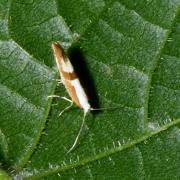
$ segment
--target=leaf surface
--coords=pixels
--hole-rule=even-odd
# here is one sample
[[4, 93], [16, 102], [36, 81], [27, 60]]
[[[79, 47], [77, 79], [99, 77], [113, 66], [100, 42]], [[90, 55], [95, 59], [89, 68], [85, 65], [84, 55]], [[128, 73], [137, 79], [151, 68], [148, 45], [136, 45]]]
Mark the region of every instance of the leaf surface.
[[[95, 0], [91, 1], [73, 0], [69, 2], [64, 0], [54, 1], [22, 1], [14, 0], [10, 3], [4, 0], [1, 4], [1, 16], [0, 23], [4, 25], [0, 32], [0, 70], [1, 113], [0, 126], [2, 134], [0, 140], [0, 150], [6, 163], [18, 170], [13, 176], [34, 179], [32, 178], [57, 179], [61, 176], [65, 180], [70, 178], [81, 179], [85, 177], [91, 179], [106, 179], [110, 177], [114, 179], [167, 179], [171, 178], [176, 179], [180, 178], [179, 169], [180, 155], [177, 151], [180, 147], [179, 137], [180, 105], [180, 89], [179, 32], [179, 0], [166, 1], [162, 0], [154, 1], [139, 1], [121, 0], [117, 1]], [[78, 144], [72, 153], [66, 154], [73, 143], [82, 121], [83, 112], [75, 106], [59, 117], [58, 114], [69, 104], [59, 99], [54, 99], [52, 103], [46, 96], [53, 94], [68, 96], [62, 86], [55, 88], [56, 83], [53, 79], [58, 78], [54, 68], [54, 61], [50, 44], [54, 41], [59, 41], [72, 58], [73, 62], [79, 66], [80, 71], [88, 75], [91, 86], [87, 87], [97, 96], [96, 100], [100, 107], [118, 107], [93, 114], [89, 113], [86, 118], [86, 124], [80, 137]]]

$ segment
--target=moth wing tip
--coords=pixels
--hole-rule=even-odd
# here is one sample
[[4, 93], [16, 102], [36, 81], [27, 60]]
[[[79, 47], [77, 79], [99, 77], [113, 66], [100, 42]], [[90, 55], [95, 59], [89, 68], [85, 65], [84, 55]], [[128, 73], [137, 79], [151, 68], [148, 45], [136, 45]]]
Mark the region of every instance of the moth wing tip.
[[58, 42], [53, 42], [52, 45], [53, 50], [54, 49], [61, 46], [59, 44]]

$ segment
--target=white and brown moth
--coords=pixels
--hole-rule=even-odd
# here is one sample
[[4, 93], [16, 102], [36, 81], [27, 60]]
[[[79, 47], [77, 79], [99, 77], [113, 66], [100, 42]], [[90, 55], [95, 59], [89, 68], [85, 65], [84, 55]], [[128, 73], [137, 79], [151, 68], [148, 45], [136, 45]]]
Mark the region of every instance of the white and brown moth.
[[53, 43], [52, 46], [53, 49], [56, 62], [61, 78], [62, 82], [64, 85], [69, 95], [74, 103], [81, 108], [82, 108], [85, 113], [87, 113], [91, 108], [91, 107], [88, 101], [88, 98], [81, 84], [79, 79], [76, 74], [72, 65], [68, 57], [64, 54], [63, 50], [59, 44], [57, 43]]
[[[60, 74], [61, 80], [65, 87], [71, 99], [71, 100], [65, 97], [60, 97], [70, 102], [71, 104], [62, 111], [61, 111], [60, 115], [66, 110], [70, 108], [73, 104], [74, 103], [79, 107], [83, 109], [84, 113], [84, 114], [81, 126], [79, 131], [77, 135], [73, 144], [67, 153], [71, 152], [73, 150], [77, 143], [82, 130], [84, 125], [85, 121], [86, 114], [90, 111], [97, 110], [104, 110], [117, 108], [119, 107], [101, 108], [97, 108], [99, 109], [92, 108], [88, 100], [88, 97], [83, 87], [80, 82], [79, 78], [76, 73], [71, 62], [64, 52], [62, 48], [59, 43], [55, 42], [52, 44], [52, 48], [54, 52], [54, 55], [58, 69]], [[52, 97], [57, 97], [56, 95], [54, 96], [49, 96]]]
[[64, 97], [62, 98], [71, 102], [71, 105], [64, 109], [60, 114], [72, 106], [73, 102], [74, 103], [78, 106], [83, 109], [84, 113], [83, 121], [82, 122], [80, 129], [72, 146], [69, 150], [68, 153], [73, 150], [73, 149], [77, 143], [79, 137], [84, 125], [85, 119], [86, 114], [91, 110], [96, 110], [92, 108], [88, 101], [88, 97], [84, 89], [81, 84], [79, 79], [69, 59], [65, 54], [62, 48], [59, 43], [56, 42], [52, 44], [52, 48], [54, 52], [54, 55], [58, 69], [60, 74], [61, 80], [65, 87], [68, 93], [71, 98], [71, 100], [68, 99]]

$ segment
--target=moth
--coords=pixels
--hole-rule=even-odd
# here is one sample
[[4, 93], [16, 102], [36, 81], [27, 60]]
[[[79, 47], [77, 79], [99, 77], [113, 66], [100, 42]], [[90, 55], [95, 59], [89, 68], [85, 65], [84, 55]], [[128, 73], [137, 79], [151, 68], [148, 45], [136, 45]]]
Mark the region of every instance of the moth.
[[83, 120], [79, 131], [72, 146], [69, 150], [68, 153], [73, 150], [73, 149], [77, 143], [78, 140], [84, 125], [86, 114], [91, 110], [96, 110], [92, 108], [88, 100], [88, 97], [74, 69], [72, 64], [69, 59], [64, 52], [62, 48], [59, 43], [55, 42], [52, 45], [52, 50], [53, 48], [54, 55], [58, 69], [60, 74], [61, 80], [65, 87], [68, 93], [71, 98], [71, 100], [68, 99], [64, 97], [62, 98], [71, 102], [70, 106], [69, 106], [63, 110], [60, 114], [71, 107], [74, 102], [78, 107], [79, 107], [83, 109], [84, 113]]
[[64, 52], [62, 47], [61, 47], [59, 43], [55, 42], [52, 45], [52, 50], [53, 48], [54, 55], [58, 69], [60, 74], [61, 80], [65, 87], [68, 93], [71, 98], [71, 100], [65, 97], [60, 97], [70, 102], [71, 104], [62, 111], [61, 111], [60, 115], [65, 111], [70, 108], [73, 104], [74, 103], [79, 107], [83, 109], [84, 114], [81, 126], [73, 144], [67, 153], [71, 152], [73, 150], [77, 143], [82, 130], [85, 122], [85, 118], [87, 114], [89, 111], [104, 110], [117, 108], [119, 107], [101, 108], [92, 108], [88, 100], [88, 97], [81, 83], [79, 78], [76, 73], [71, 62], [67, 56]]

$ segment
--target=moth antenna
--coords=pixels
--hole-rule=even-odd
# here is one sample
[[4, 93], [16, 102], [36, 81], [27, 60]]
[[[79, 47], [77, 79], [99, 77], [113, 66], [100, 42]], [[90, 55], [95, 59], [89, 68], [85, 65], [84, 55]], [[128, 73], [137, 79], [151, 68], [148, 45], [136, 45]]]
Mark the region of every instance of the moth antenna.
[[91, 111], [106, 110], [113, 109], [119, 109], [121, 107], [109, 107], [107, 108], [90, 108]]
[[73, 150], [77, 143], [81, 133], [83, 129], [85, 123], [85, 119], [87, 112], [84, 112], [84, 114], [81, 126], [77, 135], [73, 144], [69, 150], [68, 150], [67, 154], [71, 152]]

